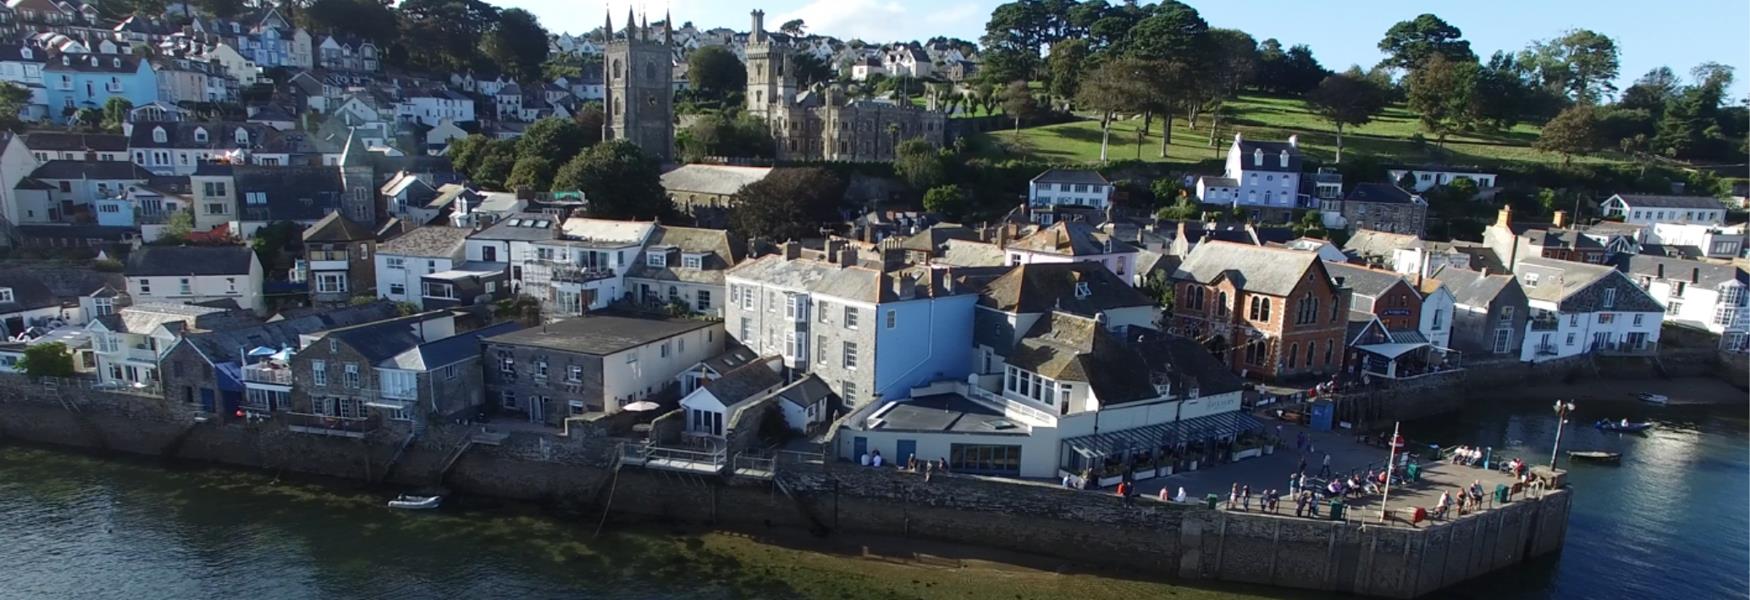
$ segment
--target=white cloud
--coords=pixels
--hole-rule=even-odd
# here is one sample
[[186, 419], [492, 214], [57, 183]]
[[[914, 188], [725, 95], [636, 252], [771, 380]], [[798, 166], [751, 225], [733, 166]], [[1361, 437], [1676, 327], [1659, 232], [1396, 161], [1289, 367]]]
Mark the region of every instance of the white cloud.
[[975, 2], [923, 7], [910, 7], [897, 0], [814, 0], [797, 9], [769, 18], [767, 27], [772, 29], [791, 19], [803, 18], [809, 31], [846, 39], [861, 39], [872, 43], [923, 40], [936, 35], [981, 28], [982, 18], [980, 7]]

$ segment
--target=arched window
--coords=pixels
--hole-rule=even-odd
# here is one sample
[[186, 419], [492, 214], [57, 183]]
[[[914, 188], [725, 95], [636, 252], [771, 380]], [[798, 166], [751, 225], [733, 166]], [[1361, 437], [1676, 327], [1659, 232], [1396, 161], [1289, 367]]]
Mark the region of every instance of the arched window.
[[1217, 309], [1218, 315], [1226, 317], [1229, 313], [1229, 299], [1225, 290], [1217, 293], [1217, 299], [1218, 305]]
[[198, 128], [193, 132], [194, 140], [198, 143], [204, 143], [208, 141], [208, 134], [204, 128]]
[[153, 129], [152, 137], [154, 142], [159, 143], [167, 143], [167, 135], [165, 131], [162, 127], [157, 127]]
[[621, 73], [622, 65], [620, 59], [615, 58], [612, 62], [611, 67], [611, 76], [613, 79], [617, 79], [621, 78]]
[[235, 140], [238, 145], [248, 145], [250, 141], [250, 137], [248, 131], [242, 128], [235, 129]]
[[1298, 342], [1290, 345], [1290, 349], [1287, 355], [1287, 368], [1292, 369], [1297, 367], [1297, 361], [1299, 354], [1299, 349]]
[[622, 114], [623, 104], [623, 98], [615, 97], [614, 102], [613, 111], [616, 116]]
[[645, 77], [650, 80], [655, 80], [657, 76], [656, 73], [656, 66], [654, 61], [646, 62], [645, 69]]

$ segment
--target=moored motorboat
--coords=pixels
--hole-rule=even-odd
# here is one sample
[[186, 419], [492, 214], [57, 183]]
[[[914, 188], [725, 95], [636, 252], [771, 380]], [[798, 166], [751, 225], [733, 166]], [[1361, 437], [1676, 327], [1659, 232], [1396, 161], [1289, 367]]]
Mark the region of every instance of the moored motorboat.
[[1622, 455], [1620, 453], [1599, 451], [1569, 451], [1568, 454], [1571, 460], [1575, 460], [1602, 463], [1620, 463]]
[[1630, 433], [1641, 433], [1653, 427], [1653, 423], [1649, 422], [1630, 422], [1626, 420], [1616, 420], [1602, 419], [1594, 423], [1595, 427], [1601, 430]]
[[1669, 398], [1663, 395], [1647, 392], [1636, 394], [1637, 399], [1650, 404], [1661, 405], [1665, 405], [1669, 403]]
[[438, 508], [441, 503], [442, 496], [424, 496], [400, 495], [387, 503], [388, 508], [411, 510], [433, 509]]

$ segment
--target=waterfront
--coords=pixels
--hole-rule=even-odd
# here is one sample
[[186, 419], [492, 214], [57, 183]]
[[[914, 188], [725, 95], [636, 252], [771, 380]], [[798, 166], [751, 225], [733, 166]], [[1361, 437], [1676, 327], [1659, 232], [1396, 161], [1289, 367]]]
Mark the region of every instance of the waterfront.
[[[421, 598], [430, 597], [793, 598], [1207, 598], [1304, 597], [1297, 592], [1224, 586], [1183, 587], [1119, 577], [1061, 573], [1054, 561], [891, 540], [837, 538], [826, 544], [793, 533], [758, 537], [635, 529], [593, 538], [595, 512], [554, 516], [519, 505], [483, 502], [428, 514], [387, 512], [380, 504], [392, 490], [364, 490], [346, 483], [281, 480], [259, 472], [167, 465], [147, 460], [99, 458], [19, 446], [0, 446], [0, 573], [6, 574], [0, 598]], [[1732, 406], [1650, 408], [1622, 399], [1638, 381], [1523, 391], [1515, 395], [1475, 399], [1463, 415], [1407, 425], [1412, 438], [1495, 445], [1503, 453], [1546, 458], [1555, 423], [1547, 405], [1554, 394], [1582, 403], [1564, 446], [1622, 450], [1623, 467], [1575, 467], [1569, 480], [1578, 489], [1566, 549], [1559, 557], [1442, 593], [1455, 597], [1529, 598], [1744, 597], [1750, 528], [1743, 510], [1750, 495], [1743, 393], [1712, 380], [1648, 383], [1678, 398], [1738, 399]], [[1646, 417], [1661, 423], [1657, 432], [1639, 439], [1602, 434], [1585, 425], [1596, 417]]]

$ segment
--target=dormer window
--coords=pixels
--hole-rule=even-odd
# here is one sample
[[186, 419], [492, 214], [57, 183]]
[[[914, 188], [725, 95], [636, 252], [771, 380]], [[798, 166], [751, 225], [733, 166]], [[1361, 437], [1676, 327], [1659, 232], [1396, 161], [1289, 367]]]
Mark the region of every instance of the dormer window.
[[153, 141], [156, 143], [167, 143], [167, 134], [162, 127], [155, 127], [152, 134]]
[[683, 258], [683, 267], [689, 269], [702, 269], [703, 255], [685, 255]]
[[250, 140], [248, 131], [239, 127], [235, 134], [235, 140], [237, 144], [247, 146]]
[[1076, 282], [1074, 290], [1075, 297], [1078, 299], [1085, 299], [1091, 296], [1091, 290], [1087, 282]]
[[11, 303], [15, 302], [15, 296], [12, 288], [0, 288], [0, 303]]
[[1280, 154], [1280, 166], [1286, 169], [1289, 165], [1289, 152], [1286, 150], [1282, 150]]
[[62, 60], [63, 66], [70, 66], [70, 57], [63, 55]]
[[208, 136], [207, 131], [203, 128], [197, 128], [194, 132], [193, 136], [195, 141], [199, 143], [204, 143], [208, 141]]
[[666, 267], [666, 254], [657, 252], [652, 252], [647, 254], [647, 266], [659, 268]]
[[28, 48], [21, 48], [21, 58], [29, 60], [33, 58], [32, 51]]
[[1263, 162], [1263, 154], [1262, 149], [1255, 149], [1254, 154], [1254, 166], [1262, 166]]
[[119, 57], [117, 58], [112, 58], [112, 66], [115, 68], [121, 68], [121, 62]]

